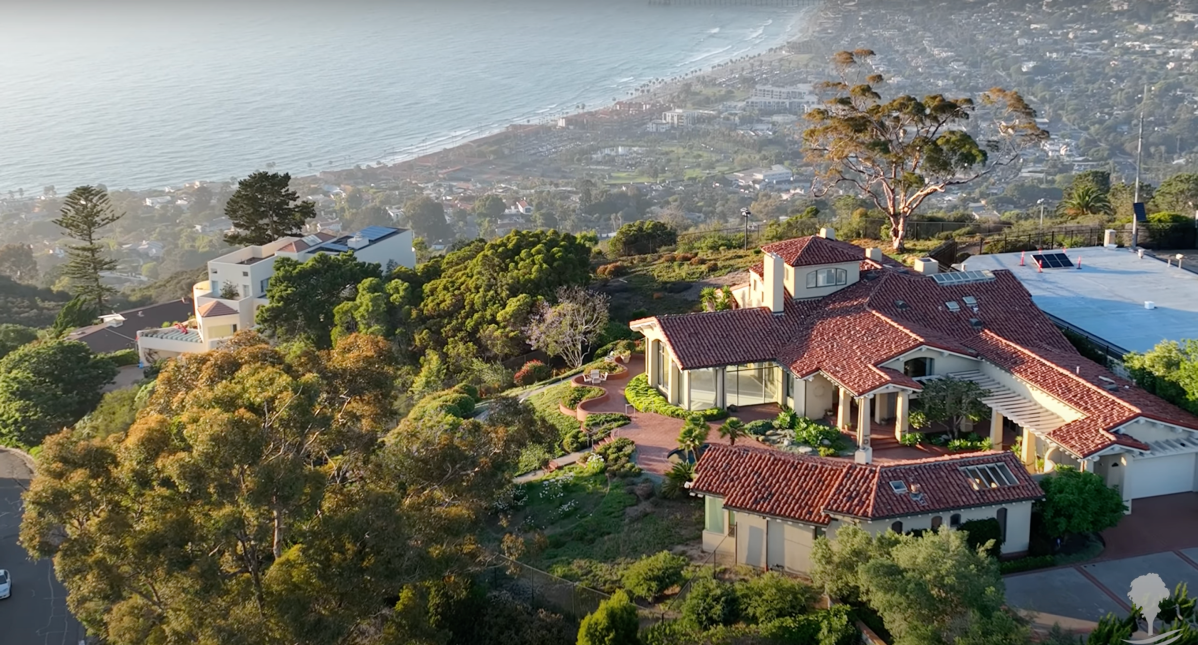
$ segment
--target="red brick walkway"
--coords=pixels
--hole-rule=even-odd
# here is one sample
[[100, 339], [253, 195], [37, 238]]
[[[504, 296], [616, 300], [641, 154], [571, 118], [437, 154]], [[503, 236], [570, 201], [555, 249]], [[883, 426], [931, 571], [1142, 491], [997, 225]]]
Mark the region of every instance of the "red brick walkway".
[[1106, 548], [1098, 559], [1104, 561], [1193, 547], [1198, 545], [1198, 493], [1182, 493], [1134, 500], [1131, 504], [1131, 512], [1117, 526], [1102, 533]]

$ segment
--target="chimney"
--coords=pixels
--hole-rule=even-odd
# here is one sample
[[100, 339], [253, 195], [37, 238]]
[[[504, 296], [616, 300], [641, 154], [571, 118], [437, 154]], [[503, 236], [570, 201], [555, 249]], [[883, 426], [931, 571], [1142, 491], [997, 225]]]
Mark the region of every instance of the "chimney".
[[764, 253], [763, 277], [764, 287], [764, 304], [775, 314], [781, 314], [784, 310], [784, 263], [781, 257], [773, 253]]
[[1113, 248], [1117, 246], [1116, 237], [1117, 231], [1113, 229], [1106, 229], [1104, 233], [1104, 246], [1108, 248]]
[[836, 240], [834, 228], [829, 227], [825, 227], [820, 229], [820, 237], [831, 240]]
[[935, 260], [929, 257], [922, 258], [916, 259], [913, 266], [916, 272], [921, 274], [928, 275], [939, 273], [939, 263]]
[[868, 248], [865, 252], [866, 258], [877, 263], [882, 263], [883, 258], [883, 254], [881, 248]]

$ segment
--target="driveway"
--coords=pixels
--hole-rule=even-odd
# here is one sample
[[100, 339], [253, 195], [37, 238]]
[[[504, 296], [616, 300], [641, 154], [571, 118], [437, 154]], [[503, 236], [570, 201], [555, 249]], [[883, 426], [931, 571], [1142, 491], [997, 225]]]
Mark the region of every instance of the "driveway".
[[66, 606], [66, 591], [54, 575], [51, 561], [32, 562], [17, 542], [22, 509], [20, 495], [26, 488], [31, 477], [31, 470], [17, 453], [0, 448], [0, 567], [9, 570], [12, 580], [12, 596], [0, 602], [0, 641], [17, 645], [75, 645], [84, 639], [82, 627], [69, 613]]
[[1149, 573], [1157, 573], [1170, 590], [1183, 583], [1190, 589], [1198, 589], [1198, 547], [1169, 551], [1114, 560], [1106, 560], [1039, 571], [1010, 575], [1004, 579], [1008, 604], [1031, 618], [1038, 629], [1045, 630], [1056, 624], [1076, 632], [1089, 632], [1102, 617], [1109, 613], [1125, 617], [1131, 609], [1127, 594], [1134, 579]]

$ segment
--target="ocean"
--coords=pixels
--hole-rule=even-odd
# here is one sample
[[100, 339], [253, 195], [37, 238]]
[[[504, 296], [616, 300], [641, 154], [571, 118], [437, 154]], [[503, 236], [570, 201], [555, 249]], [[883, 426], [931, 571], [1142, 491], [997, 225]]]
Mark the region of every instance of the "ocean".
[[811, 8], [755, 5], [750, 2], [650, 4], [649, 0], [497, 0], [491, 3], [413, 0], [388, 2], [258, 3], [181, 2], [64, 4], [48, 0], [23, 6], [4, 3], [0, 9], [0, 195], [19, 188], [38, 192], [52, 184], [61, 193], [83, 183], [135, 189], [162, 188], [196, 180], [225, 180], [268, 167], [302, 176], [326, 169], [404, 160], [496, 131], [514, 123], [539, 122], [622, 99], [647, 80], [668, 78], [781, 45], [800, 32]]

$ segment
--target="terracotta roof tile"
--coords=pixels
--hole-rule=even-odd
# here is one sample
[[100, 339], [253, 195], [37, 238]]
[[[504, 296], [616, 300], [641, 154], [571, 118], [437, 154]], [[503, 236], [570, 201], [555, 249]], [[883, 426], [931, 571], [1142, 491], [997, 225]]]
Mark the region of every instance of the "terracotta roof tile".
[[864, 249], [850, 243], [836, 240], [831, 240], [818, 236], [808, 236], [769, 244], [762, 247], [763, 252], [776, 254], [789, 266], [806, 266], [861, 261], [864, 257]]
[[[773, 516], [818, 525], [827, 525], [834, 515], [874, 520], [1039, 499], [1043, 494], [1012, 452], [974, 453], [892, 464], [857, 464], [844, 460], [782, 453], [744, 446], [733, 447], [713, 445], [706, 450], [697, 467], [692, 492], [722, 496], [725, 508]], [[1016, 481], [1014, 485], [976, 489], [962, 467], [1003, 464]], [[891, 481], [902, 481], [909, 492], [898, 495], [890, 486]], [[913, 485], [918, 486], [918, 495], [911, 495]]]
[[237, 315], [238, 311], [219, 301], [213, 301], [198, 308], [198, 313], [202, 316], [206, 317], [213, 316]]

